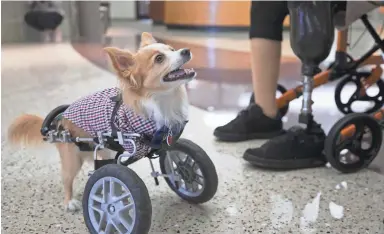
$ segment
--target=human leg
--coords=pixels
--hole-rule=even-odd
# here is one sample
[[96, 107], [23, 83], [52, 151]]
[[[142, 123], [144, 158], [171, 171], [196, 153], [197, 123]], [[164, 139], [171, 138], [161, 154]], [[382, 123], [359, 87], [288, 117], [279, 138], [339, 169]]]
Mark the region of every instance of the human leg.
[[237, 117], [226, 125], [216, 128], [214, 134], [219, 140], [226, 141], [242, 141], [251, 139], [262, 138], [266, 139], [283, 134], [281, 118], [277, 115], [277, 108], [275, 98], [281, 55], [281, 46], [283, 22], [288, 12], [286, 2], [282, 1], [278, 2], [257, 1], [253, 1], [251, 8], [251, 25], [250, 30], [252, 74], [253, 87], [255, 95], [255, 105], [251, 105], [239, 113]]

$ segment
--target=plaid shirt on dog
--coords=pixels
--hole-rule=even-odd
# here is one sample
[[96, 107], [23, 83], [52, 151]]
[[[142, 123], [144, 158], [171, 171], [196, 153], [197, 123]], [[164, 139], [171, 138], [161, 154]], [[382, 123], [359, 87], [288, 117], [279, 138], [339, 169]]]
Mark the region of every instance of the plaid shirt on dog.
[[[97, 132], [112, 132], [111, 122], [112, 114], [116, 102], [111, 99], [120, 93], [118, 88], [109, 88], [84, 97], [76, 101], [67, 108], [63, 115], [63, 117], [67, 119], [94, 137], [97, 136]], [[117, 110], [113, 124], [115, 124], [116, 128], [123, 133], [136, 133], [140, 134], [153, 135], [156, 130], [156, 124], [153, 120], [145, 118], [137, 114], [131, 109], [123, 104]], [[141, 158], [146, 156], [150, 152], [150, 147], [143, 143], [138, 138], [135, 140], [137, 153], [133, 156]], [[125, 151], [132, 152], [133, 148], [129, 142], [123, 145]]]

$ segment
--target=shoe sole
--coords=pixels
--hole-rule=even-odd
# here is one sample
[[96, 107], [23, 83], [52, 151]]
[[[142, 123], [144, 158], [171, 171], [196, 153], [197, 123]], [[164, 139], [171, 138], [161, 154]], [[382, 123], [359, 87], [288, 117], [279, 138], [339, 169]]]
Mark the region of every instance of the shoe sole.
[[[245, 153], [244, 152], [244, 157], [243, 155], [244, 160], [255, 166], [266, 169], [273, 169], [280, 170], [278, 169], [292, 170], [299, 169], [312, 168], [325, 166], [326, 162], [326, 159], [322, 160], [317, 157], [301, 159], [278, 160], [274, 159], [259, 158], [249, 154]], [[252, 157], [252, 160], [249, 160], [245, 159], [248, 156]]]
[[255, 133], [248, 135], [240, 135], [228, 133], [219, 133], [214, 132], [214, 136], [218, 139], [217, 140], [225, 142], [238, 142], [250, 140], [259, 139], [269, 139], [282, 135], [287, 131], [284, 130], [280, 130], [278, 131], [262, 133]]

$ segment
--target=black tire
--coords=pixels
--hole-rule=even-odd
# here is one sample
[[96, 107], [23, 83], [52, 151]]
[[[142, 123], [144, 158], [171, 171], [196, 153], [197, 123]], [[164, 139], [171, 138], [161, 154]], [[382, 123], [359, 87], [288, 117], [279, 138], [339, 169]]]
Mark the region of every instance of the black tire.
[[131, 234], [145, 234], [149, 232], [151, 225], [152, 213], [152, 209], [151, 202], [148, 191], [144, 183], [140, 177], [132, 170], [124, 166], [115, 164], [109, 164], [100, 168], [94, 172], [87, 182], [85, 188], [83, 196], [83, 214], [85, 223], [87, 227], [91, 234], [97, 234], [97, 232], [94, 228], [92, 224], [89, 216], [88, 207], [88, 199], [92, 188], [95, 183], [100, 179], [106, 177], [114, 177], [120, 180], [127, 186], [131, 193], [133, 199], [135, 203], [135, 211], [136, 209], [135, 223]]
[[[327, 137], [326, 137], [324, 150], [326, 158], [333, 168], [343, 173], [353, 173], [367, 167], [374, 159], [377, 155], [381, 147], [382, 139], [382, 130], [378, 122], [374, 118], [369, 115], [361, 113], [354, 113], [345, 116], [336, 123], [331, 129]], [[340, 152], [336, 148], [338, 145], [342, 129], [354, 123], [363, 123], [364, 128], [368, 127], [371, 132], [372, 136], [371, 142], [371, 147], [367, 150], [360, 149], [361, 154], [355, 156], [359, 156], [360, 160], [358, 162], [351, 164], [345, 164], [340, 161], [339, 156]], [[362, 153], [367, 155], [363, 158]]]
[[57, 116], [63, 113], [69, 106], [70, 105], [60, 105], [51, 111], [45, 118], [42, 125], [41, 130], [41, 134], [44, 136], [51, 130], [56, 128], [58, 126], [53, 125], [53, 122]]
[[[280, 116], [283, 117], [286, 115], [289, 109], [289, 104], [287, 104], [287, 105], [279, 109]], [[283, 86], [279, 84], [277, 86], [277, 91], [279, 91], [282, 95], [287, 92], [287, 89]], [[255, 97], [253, 92], [250, 98], [249, 104], [253, 104], [255, 101]]]
[[[177, 142], [168, 149], [168, 151], [180, 151], [186, 154], [192, 158], [196, 163], [199, 167], [205, 180], [205, 184], [204, 189], [200, 195], [196, 196], [188, 196], [180, 192], [172, 182], [171, 180], [164, 176], [164, 178], [169, 187], [179, 196], [183, 199], [191, 203], [198, 204], [204, 203], [212, 199], [216, 192], [218, 187], [218, 176], [215, 167], [213, 163], [209, 157], [203, 149], [191, 141], [186, 139], [180, 138]], [[166, 154], [164, 151], [159, 158], [160, 168], [162, 173], [166, 175], [165, 162]]]

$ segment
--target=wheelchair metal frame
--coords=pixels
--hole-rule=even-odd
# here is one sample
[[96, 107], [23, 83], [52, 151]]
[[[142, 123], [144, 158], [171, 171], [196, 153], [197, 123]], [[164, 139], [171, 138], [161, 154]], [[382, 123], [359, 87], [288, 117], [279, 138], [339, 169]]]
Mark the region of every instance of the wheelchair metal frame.
[[[41, 130], [44, 140], [50, 143], [88, 143], [95, 144], [93, 149], [94, 171], [93, 171], [89, 172], [89, 176], [93, 174], [93, 172], [103, 166], [109, 164], [119, 164], [125, 166], [132, 164], [142, 158], [133, 157], [137, 153], [135, 138], [141, 138], [141, 135], [136, 133], [123, 133], [118, 131], [115, 136], [110, 132], [98, 132], [96, 137], [72, 137], [69, 130], [51, 129], [51, 125], [60, 114], [65, 111], [68, 105], [64, 105], [56, 108], [48, 114], [43, 123]], [[161, 156], [162, 155], [155, 155], [159, 153], [160, 150], [151, 150], [146, 156], [149, 160], [151, 168], [151, 175], [154, 179], [156, 185], [159, 185], [158, 177], [168, 177], [177, 187], [182, 178], [174, 172], [173, 165], [171, 165], [171, 174], [163, 174], [155, 170], [152, 160]], [[97, 151], [106, 148], [115, 151], [117, 150], [110, 146], [110, 142], [115, 142], [122, 146], [125, 143], [130, 143], [133, 147], [132, 152], [124, 151], [117, 151], [116, 155], [114, 159], [97, 159]], [[164, 157], [170, 157], [167, 153]], [[172, 160], [167, 161], [172, 164]], [[122, 161], [123, 158], [127, 158], [126, 160]]]
[[[314, 89], [322, 85], [332, 81], [338, 80], [354, 72], [357, 68], [368, 65], [372, 65], [376, 67], [372, 69], [372, 74], [365, 80], [365, 84], [363, 88], [366, 90], [380, 79], [383, 72], [380, 65], [384, 64], [384, 57], [381, 55], [374, 55], [375, 51], [382, 50], [384, 54], [384, 39], [381, 39], [368, 19], [367, 15], [363, 15], [360, 19], [375, 42], [376, 44], [368, 51], [357, 60], [348, 61], [348, 56], [346, 52], [347, 48], [347, 44], [348, 30], [338, 31], [337, 36], [337, 47], [334, 67], [333, 67], [321, 72], [313, 77], [313, 87]], [[289, 90], [276, 99], [276, 104], [279, 109], [283, 108], [288, 105], [292, 101], [302, 96], [304, 87], [300, 85]]]

